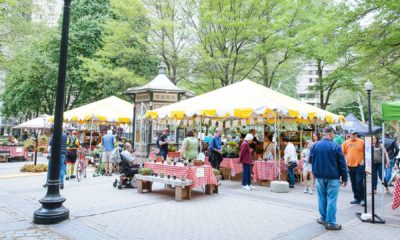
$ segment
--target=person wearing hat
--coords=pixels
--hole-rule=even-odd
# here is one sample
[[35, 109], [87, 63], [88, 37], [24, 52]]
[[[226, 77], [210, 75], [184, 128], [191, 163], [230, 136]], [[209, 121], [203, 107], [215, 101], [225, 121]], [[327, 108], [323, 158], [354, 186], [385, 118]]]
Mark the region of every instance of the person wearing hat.
[[222, 143], [221, 141], [222, 131], [220, 128], [216, 128], [214, 137], [212, 138], [209, 144], [210, 160], [210, 162], [213, 168], [215, 168], [219, 170], [220, 164], [222, 160]]
[[105, 134], [102, 138], [102, 145], [103, 149], [102, 160], [104, 164], [105, 168], [105, 175], [108, 176], [112, 176], [112, 167], [111, 156], [114, 149], [115, 140], [115, 136], [111, 133], [113, 133], [112, 130], [108, 130], [106, 136]]
[[365, 172], [364, 171], [364, 140], [358, 138], [358, 132], [354, 129], [350, 129], [350, 138], [343, 143], [342, 148], [344, 154], [346, 159], [349, 170], [349, 173], [354, 199], [350, 204], [360, 204], [363, 206], [365, 205], [363, 181]]
[[243, 167], [242, 184], [242, 189], [249, 190], [255, 190], [255, 188], [251, 184], [252, 154], [250, 144], [254, 137], [251, 133], [247, 134], [240, 148], [239, 158], [239, 162], [242, 163]]
[[344, 188], [347, 184], [348, 176], [346, 162], [341, 147], [333, 141], [335, 134], [334, 129], [328, 126], [323, 129], [323, 139], [313, 144], [310, 151], [309, 160], [312, 166], [312, 171], [316, 179], [318, 196], [318, 202], [320, 217], [316, 222], [322, 225], [328, 230], [341, 230], [341, 225], [336, 223], [337, 200], [341, 183]]
[[66, 143], [67, 144], [67, 148], [66, 161], [67, 165], [66, 166], [66, 180], [72, 179], [75, 178], [74, 172], [76, 160], [77, 158], [77, 149], [79, 148], [80, 144], [78, 137], [77, 138], [78, 132], [73, 130], [72, 135], [69, 136]]
[[167, 158], [169, 142], [167, 134], [168, 134], [169, 130], [168, 128], [164, 128], [161, 135], [158, 137], [157, 142], [157, 146], [159, 149], [159, 155], [163, 157], [164, 160], [168, 159]]

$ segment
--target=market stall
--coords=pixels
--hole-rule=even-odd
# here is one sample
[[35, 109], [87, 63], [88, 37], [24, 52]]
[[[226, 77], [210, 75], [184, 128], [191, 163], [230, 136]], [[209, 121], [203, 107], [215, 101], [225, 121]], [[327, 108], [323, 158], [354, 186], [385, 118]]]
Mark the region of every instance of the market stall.
[[[382, 121], [383, 119], [382, 128], [382, 139], [384, 139], [385, 127], [385, 122], [392, 121], [396, 123], [397, 125], [399, 120], [400, 122], [400, 101], [394, 101], [396, 102], [391, 102], [383, 103], [382, 106]], [[395, 189], [393, 195], [392, 205], [392, 209], [394, 210], [400, 206], [400, 176], [398, 175], [396, 180], [395, 183]], [[382, 219], [384, 216], [384, 208], [383, 187], [382, 189], [382, 195], [381, 199], [382, 207]], [[382, 161], [382, 170], [384, 173], [384, 161]], [[381, 157], [384, 158], [384, 156]]]
[[[229, 129], [247, 126], [263, 126], [270, 125], [275, 133], [275, 140], [279, 141], [278, 135], [282, 132], [282, 123], [305, 124], [328, 124], [338, 123], [343, 120], [343, 117], [307, 104], [298, 100], [272, 90], [264, 86], [248, 80], [244, 80], [239, 82], [204, 94], [173, 104], [150, 111], [146, 112], [145, 117], [151, 119], [158, 124], [179, 126], [184, 128], [188, 127], [202, 129], [205, 124], [208, 127], [221, 127], [224, 129]], [[224, 159], [222, 165], [230, 168], [232, 174], [237, 174], [240, 170], [239, 163], [233, 159], [229, 160]], [[270, 164], [262, 169], [256, 169], [257, 172], [268, 171], [274, 171], [276, 161], [272, 161], [274, 164], [269, 168]], [[298, 143], [300, 152], [302, 137], [300, 135]], [[277, 154], [276, 158], [280, 158], [280, 154]]]
[[[128, 130], [130, 126], [129, 125], [133, 117], [133, 104], [114, 96], [112, 96], [107, 98], [64, 112], [64, 122], [79, 124], [83, 128], [81, 132], [85, 133], [83, 141], [89, 143], [89, 148], [92, 149], [92, 144], [95, 145], [101, 142], [101, 136], [107, 131], [106, 126], [112, 125], [119, 126], [123, 126], [124, 130]], [[51, 121], [54, 119], [51, 116]]]

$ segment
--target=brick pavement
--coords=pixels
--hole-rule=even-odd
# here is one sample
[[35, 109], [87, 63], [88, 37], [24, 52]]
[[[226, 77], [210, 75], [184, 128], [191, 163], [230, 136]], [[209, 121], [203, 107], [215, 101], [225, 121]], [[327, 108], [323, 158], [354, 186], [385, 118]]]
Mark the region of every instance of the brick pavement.
[[[174, 202], [174, 193], [161, 185], [155, 184], [153, 193], [138, 194], [135, 190], [130, 189], [118, 190], [112, 187], [113, 177], [89, 177], [79, 183], [75, 180], [66, 181], [65, 188], [61, 193], [68, 199], [64, 205], [70, 209], [71, 215], [70, 220], [51, 226], [38, 226], [31, 223], [33, 211], [39, 207], [37, 200], [44, 196], [46, 190], [40, 186], [44, 181], [43, 176], [0, 179], [0, 239], [113, 239], [245, 239], [350, 239], [370, 239], [384, 233], [387, 240], [399, 233], [400, 219], [400, 211], [392, 212], [389, 208], [390, 196], [385, 195], [387, 224], [383, 225], [362, 223], [355, 217], [355, 212], [363, 211], [360, 206], [352, 206], [348, 203], [352, 198], [350, 187], [341, 190], [339, 198], [338, 215], [338, 222], [343, 224], [344, 230], [336, 232], [328, 232], [314, 221], [318, 218], [317, 205], [317, 195], [302, 194], [302, 187], [297, 187], [288, 194], [271, 193], [268, 188], [259, 187], [254, 191], [248, 192], [240, 189], [240, 182], [224, 181], [218, 195], [204, 195], [200, 188], [193, 191], [192, 201]], [[379, 200], [376, 206], [381, 206]], [[379, 207], [376, 213], [380, 214]]]

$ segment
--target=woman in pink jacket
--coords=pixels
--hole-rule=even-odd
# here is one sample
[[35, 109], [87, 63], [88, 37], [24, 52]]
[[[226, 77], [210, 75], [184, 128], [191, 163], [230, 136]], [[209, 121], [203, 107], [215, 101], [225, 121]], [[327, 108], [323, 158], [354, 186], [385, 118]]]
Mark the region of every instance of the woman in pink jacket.
[[251, 185], [251, 178], [252, 160], [252, 156], [251, 149], [249, 145], [249, 142], [253, 140], [253, 135], [251, 134], [247, 134], [241, 146], [240, 151], [239, 158], [239, 162], [242, 163], [243, 167], [242, 185], [242, 189], [249, 190], [256, 190], [254, 189], [256, 188]]

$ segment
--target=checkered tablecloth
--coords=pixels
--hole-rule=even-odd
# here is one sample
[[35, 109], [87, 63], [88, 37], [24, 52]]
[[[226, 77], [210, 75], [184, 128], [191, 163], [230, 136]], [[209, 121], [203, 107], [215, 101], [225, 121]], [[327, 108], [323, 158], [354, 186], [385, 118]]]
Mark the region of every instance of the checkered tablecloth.
[[393, 210], [397, 209], [400, 205], [400, 177], [397, 177], [395, 184], [395, 188], [393, 194], [392, 208]]
[[223, 160], [220, 165], [220, 167], [229, 168], [230, 170], [230, 174], [232, 177], [237, 176], [235, 175], [243, 172], [243, 167], [241, 163], [239, 163], [239, 158], [223, 158]]
[[[161, 172], [165, 174], [165, 176], [169, 175], [173, 176], [174, 174], [178, 178], [185, 177], [193, 181], [193, 184], [190, 186], [193, 188], [206, 185], [211, 184], [217, 185], [217, 180], [214, 174], [211, 166], [193, 167], [184, 166], [182, 163], [177, 163], [177, 166], [159, 163], [151, 163], [147, 162], [144, 166], [150, 168], [152, 168], [154, 172], [159, 173]], [[204, 168], [204, 177], [197, 177], [196, 174], [198, 168]]]
[[269, 180], [271, 181], [276, 179], [278, 175], [278, 165], [277, 163], [275, 167], [274, 165], [274, 161], [256, 161], [254, 162], [253, 173], [253, 178], [254, 182], [257, 182], [257, 180]]

